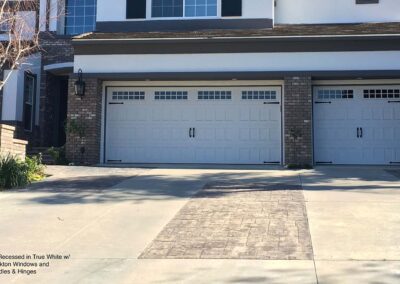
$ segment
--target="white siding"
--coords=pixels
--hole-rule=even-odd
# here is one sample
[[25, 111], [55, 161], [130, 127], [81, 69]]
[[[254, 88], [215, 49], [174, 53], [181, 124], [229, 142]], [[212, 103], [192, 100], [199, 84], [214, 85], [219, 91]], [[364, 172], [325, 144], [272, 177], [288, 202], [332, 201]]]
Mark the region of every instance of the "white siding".
[[[36, 11], [20, 11], [10, 18], [11, 19], [15, 20], [15, 28], [13, 29], [16, 33], [17, 35], [16, 36], [21, 38], [25, 40], [30, 39], [33, 37], [36, 32]], [[8, 33], [3, 33], [5, 34], [0, 34], [0, 40], [3, 41], [8, 41], [9, 37], [8, 38]], [[4, 13], [4, 19], [7, 19], [9, 14], [8, 13]]]
[[304, 24], [327, 23], [347, 23], [370, 22], [393, 22], [400, 21], [400, 0], [380, 0], [378, 4], [356, 4], [356, 0], [277, 0], [277, 5], [275, 9], [275, 23], [280, 24]]
[[18, 18], [16, 26], [16, 31], [21, 31], [21, 37], [24, 39], [29, 39], [33, 38], [36, 33], [36, 11], [20, 11], [18, 14]]
[[16, 113], [20, 110], [17, 109], [18, 102], [19, 100], [21, 105], [22, 103], [21, 95], [22, 97], [21, 91], [21, 84], [18, 84], [20, 77], [20, 73], [24, 73], [17, 70], [10, 71], [9, 69], [4, 72], [4, 76], [8, 78], [6, 83], [3, 89], [3, 93], [2, 116], [2, 120], [9, 120], [13, 121], [17, 119], [18, 114]]
[[126, 0], [115, 0], [111, 1], [107, 0], [97, 0], [97, 21], [101, 22], [102, 21], [122, 21], [126, 20]]
[[56, 31], [60, 34], [62, 34], [64, 25], [63, 23], [64, 19], [65, 12], [64, 9], [65, 4], [65, 0], [51, 0], [50, 3], [50, 7], [47, 7], [47, 0], [40, 0], [40, 14], [39, 23], [40, 29], [41, 31], [45, 31], [46, 27], [46, 12], [48, 9], [49, 13], [49, 31]]
[[23, 117], [23, 107], [24, 85], [24, 71], [30, 71], [37, 76], [35, 118], [35, 124], [38, 125], [39, 123], [39, 119], [40, 87], [40, 75], [41, 57], [38, 53], [29, 57], [22, 62], [20, 68], [12, 71], [6, 70], [4, 75], [7, 76], [8, 72], [13, 72], [12, 73], [5, 85], [3, 89], [2, 120], [22, 121]]
[[75, 73], [80, 68], [86, 73], [142, 72], [202, 72], [245, 71], [301, 71], [368, 70], [400, 70], [400, 51], [377, 51], [375, 52], [343, 52], [267, 53], [213, 54], [198, 54], [194, 55], [184, 54], [160, 55], [162, 54], [150, 55], [75, 55], [74, 66]]
[[[126, 21], [126, 0], [115, 0], [111, 1], [107, 0], [97, 0], [97, 21]], [[243, 0], [243, 13], [241, 18], [261, 18], [272, 19], [273, 15], [273, 0]], [[147, 0], [147, 19], [150, 20], [151, 18], [151, 0]], [[114, 8], [118, 6], [118, 9]]]
[[[400, 21], [400, 2], [397, 0], [380, 0], [380, 4], [362, 4], [356, 5], [356, 0], [277, 0], [277, 5], [274, 12], [274, 0], [243, 0], [243, 14], [241, 18], [274, 18], [275, 13], [275, 23], [280, 24], [323, 23], [342, 23], [365, 22], [381, 22]], [[126, 21], [126, 0], [116, 0], [112, 1], [106, 0], [97, 0], [97, 21]], [[147, 19], [151, 19], [151, 0], [148, 0]]]
[[58, 28], [59, 28], [59, 20], [64, 17], [61, 17], [61, 16], [64, 12], [64, 5], [63, 1], [57, 0], [52, 0], [50, 1], [49, 20], [49, 30], [52, 31], [58, 31], [60, 32]]
[[47, 0], [40, 0], [39, 20], [40, 21], [39, 24], [40, 31], [45, 31], [46, 29], [46, 16], [47, 4]]
[[272, 19], [274, 14], [274, 1], [272, 0], [242, 0], [242, 18], [263, 18]]

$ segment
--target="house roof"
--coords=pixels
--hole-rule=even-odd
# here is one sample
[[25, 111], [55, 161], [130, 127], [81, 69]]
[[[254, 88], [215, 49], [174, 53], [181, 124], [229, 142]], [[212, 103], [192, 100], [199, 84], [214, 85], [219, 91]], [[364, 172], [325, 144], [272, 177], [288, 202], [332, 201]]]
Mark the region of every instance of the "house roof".
[[379, 36], [386, 35], [400, 35], [400, 22], [394, 22], [390, 23], [371, 23], [349, 24], [318, 24], [296, 25], [275, 25], [273, 29], [228, 29], [210, 30], [188, 31], [150, 32], [130, 32], [112, 33], [94, 32], [76, 36], [73, 40], [77, 42], [89, 40], [129, 40], [174, 39], [190, 39], [213, 38], [253, 38], [264, 37], [268, 38], [281, 37], [315, 37], [356, 36], [370, 36], [375, 35]]

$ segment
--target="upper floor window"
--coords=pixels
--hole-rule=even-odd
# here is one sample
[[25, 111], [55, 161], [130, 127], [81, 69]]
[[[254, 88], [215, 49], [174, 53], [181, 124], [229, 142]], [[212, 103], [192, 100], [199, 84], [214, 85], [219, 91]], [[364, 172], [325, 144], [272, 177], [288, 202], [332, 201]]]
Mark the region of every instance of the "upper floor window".
[[[126, 0], [127, 6], [126, 15], [127, 19], [169, 18], [182, 18], [211, 17], [238, 17], [242, 15], [242, 0]], [[149, 13], [146, 12], [150, 9]]]
[[213, 17], [217, 16], [217, 4], [218, 0], [152, 0], [152, 17]]
[[94, 31], [96, 23], [96, 0], [66, 0], [65, 30], [65, 34], [74, 35]]

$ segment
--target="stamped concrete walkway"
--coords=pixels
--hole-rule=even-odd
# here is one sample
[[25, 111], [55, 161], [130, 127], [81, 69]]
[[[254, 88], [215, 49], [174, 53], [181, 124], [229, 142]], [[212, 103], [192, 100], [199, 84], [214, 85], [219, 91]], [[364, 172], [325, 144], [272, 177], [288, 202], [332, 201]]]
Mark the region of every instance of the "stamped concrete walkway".
[[[67, 261], [52, 261], [49, 268], [40, 268], [34, 276], [0, 276], [0, 283], [385, 283], [398, 283], [400, 278], [400, 178], [383, 168], [363, 167], [322, 167], [306, 171], [288, 171], [277, 168], [253, 167], [181, 167], [163, 166], [158, 168], [89, 168], [49, 167], [53, 176], [44, 182], [23, 190], [0, 192], [0, 225], [1, 231], [0, 254], [34, 253], [39, 254], [55, 253], [72, 255]], [[226, 230], [232, 234], [232, 249], [227, 251], [230, 259], [221, 258], [218, 249], [217, 259], [188, 258], [184, 249], [179, 252], [181, 258], [167, 258], [169, 253], [163, 252], [156, 258], [144, 258], [151, 251], [152, 246], [169, 228], [171, 244], [187, 243], [190, 249], [199, 244], [216, 250], [221, 244], [211, 242], [215, 239], [224, 240], [224, 251], [228, 247], [223, 236]], [[241, 225], [247, 232], [246, 242], [233, 232]], [[201, 221], [208, 234], [201, 235], [202, 228], [190, 225]], [[258, 247], [265, 247], [265, 255], [251, 253]], [[266, 240], [277, 234], [282, 245]], [[190, 240], [190, 230], [197, 237]], [[271, 251], [267, 249], [266, 243], [272, 244]], [[296, 260], [288, 260], [293, 255]]]
[[179, 259], [264, 259], [283, 260], [287, 259], [312, 260], [312, 250], [304, 199], [300, 185], [257, 183], [244, 183], [238, 182], [216, 182], [206, 184], [177, 214], [162, 231], [139, 258], [154, 259], [172, 258]]

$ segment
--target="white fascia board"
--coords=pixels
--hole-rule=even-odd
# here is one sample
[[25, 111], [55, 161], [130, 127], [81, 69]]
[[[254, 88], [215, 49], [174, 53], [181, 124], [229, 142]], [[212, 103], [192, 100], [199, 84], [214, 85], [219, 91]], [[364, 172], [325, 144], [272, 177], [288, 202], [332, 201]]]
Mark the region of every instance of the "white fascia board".
[[58, 63], [46, 65], [43, 66], [44, 71], [48, 71], [61, 69], [66, 68], [72, 68], [73, 66], [73, 62], [65, 62], [63, 63]]
[[136, 54], [128, 55], [75, 55], [74, 66], [74, 72], [80, 69], [85, 73], [129, 73], [136, 72], [140, 73], [153, 72], [231, 72], [268, 71], [327, 71], [362, 70], [400, 70], [400, 51], [363, 51], [361, 52], [303, 52], [281, 53], [241, 53], [219, 54], [144, 54], [140, 55]]
[[165, 38], [128, 38], [106, 39], [88, 39], [76, 37], [72, 40], [77, 43], [84, 42], [89, 42], [93, 41], [94, 42], [131, 41], [166, 41], [189, 40], [199, 40], [222, 39], [239, 39], [237, 40], [244, 39], [287, 39], [320, 38], [342, 38], [365, 37], [376, 37], [376, 38], [392, 36], [400, 36], [400, 33], [396, 34], [366, 34], [344, 35], [301, 35], [295, 36], [297, 35], [289, 36], [263, 36], [241, 37], [199, 37]]

